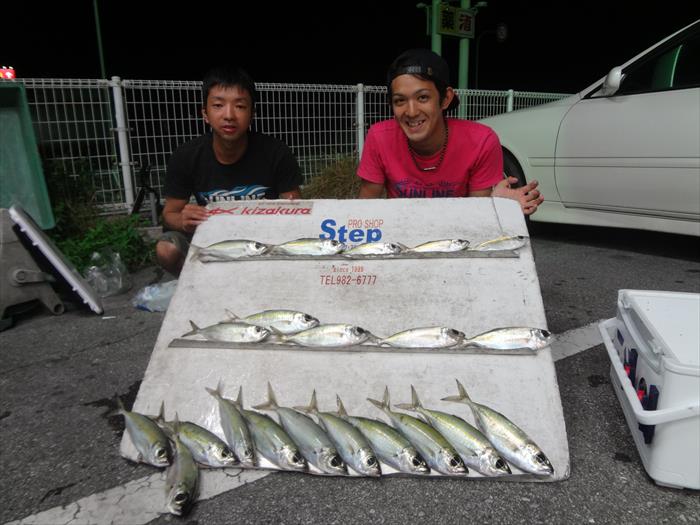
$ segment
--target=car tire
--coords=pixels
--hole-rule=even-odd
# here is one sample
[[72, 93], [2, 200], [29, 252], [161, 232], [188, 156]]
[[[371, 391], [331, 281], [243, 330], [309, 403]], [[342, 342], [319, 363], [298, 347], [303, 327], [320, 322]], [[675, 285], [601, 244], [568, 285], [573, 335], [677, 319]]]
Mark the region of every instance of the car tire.
[[518, 179], [518, 182], [512, 186], [514, 187], [523, 187], [526, 183], [525, 176], [518, 162], [512, 154], [504, 148], [503, 151], [503, 169], [505, 177], [514, 177]]

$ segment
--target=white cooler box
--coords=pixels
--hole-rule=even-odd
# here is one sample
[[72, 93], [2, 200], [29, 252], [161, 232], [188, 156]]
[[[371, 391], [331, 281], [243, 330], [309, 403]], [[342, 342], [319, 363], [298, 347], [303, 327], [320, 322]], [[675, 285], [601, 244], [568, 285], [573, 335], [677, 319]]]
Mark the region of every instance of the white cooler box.
[[637, 290], [618, 290], [617, 317], [599, 323], [599, 327], [611, 361], [611, 379], [646, 471], [658, 484], [670, 487], [700, 489], [700, 294]]

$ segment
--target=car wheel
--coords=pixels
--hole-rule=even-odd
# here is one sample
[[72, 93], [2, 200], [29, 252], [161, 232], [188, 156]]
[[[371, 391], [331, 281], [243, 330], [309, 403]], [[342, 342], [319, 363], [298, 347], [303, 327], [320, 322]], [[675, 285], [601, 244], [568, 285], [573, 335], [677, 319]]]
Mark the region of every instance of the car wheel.
[[518, 181], [513, 187], [520, 187], [525, 186], [526, 182], [524, 174], [519, 164], [515, 158], [510, 152], [503, 148], [503, 167], [504, 173], [506, 177], [514, 177], [518, 179]]

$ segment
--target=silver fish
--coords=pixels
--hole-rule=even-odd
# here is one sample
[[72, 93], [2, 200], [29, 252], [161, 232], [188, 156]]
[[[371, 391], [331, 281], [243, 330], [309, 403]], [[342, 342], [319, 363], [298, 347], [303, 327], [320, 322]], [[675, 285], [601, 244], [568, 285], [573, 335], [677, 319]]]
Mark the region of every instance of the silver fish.
[[431, 468], [447, 475], [463, 475], [469, 472], [458, 453], [450, 443], [436, 430], [423, 421], [408, 415], [392, 411], [390, 405], [388, 388], [385, 388], [383, 402], [368, 398], [368, 400], [387, 415], [396, 429], [407, 439], [412, 443]]
[[385, 344], [393, 347], [402, 348], [445, 348], [454, 346], [462, 342], [465, 336], [462, 332], [451, 328], [443, 327], [432, 327], [416, 328], [403, 331], [378, 341], [379, 344]]
[[256, 241], [241, 239], [243, 240], [229, 240], [217, 242], [206, 247], [191, 245], [192, 252], [190, 260], [197, 258], [203, 262], [210, 262], [231, 260], [243, 257], [252, 257], [262, 255], [266, 253], [270, 250], [270, 246]]
[[252, 407], [258, 410], [274, 410], [279, 417], [281, 425], [299, 447], [302, 454], [307, 460], [326, 474], [341, 475], [347, 475], [347, 469], [341, 457], [333, 444], [322, 428], [309, 417], [291, 408], [279, 406], [271, 386], [268, 381], [268, 399], [266, 403]]
[[408, 249], [409, 252], [426, 253], [435, 252], [439, 252], [443, 253], [448, 252], [455, 252], [465, 250], [469, 247], [469, 241], [461, 239], [445, 239], [443, 240], [439, 240], [427, 242]]
[[482, 432], [461, 418], [454, 415], [434, 410], [430, 410], [423, 407], [414, 388], [411, 384], [412, 400], [411, 404], [397, 404], [395, 407], [420, 413], [428, 423], [444, 436], [455, 448], [467, 466], [476, 470], [486, 476], [498, 476], [511, 474], [511, 470], [506, 462], [497, 452]]
[[380, 242], [368, 242], [355, 246], [344, 251], [343, 255], [353, 256], [354, 255], [388, 255], [399, 254], [408, 248], [400, 243]]
[[338, 347], [358, 345], [368, 340], [372, 335], [366, 330], [358, 326], [343, 324], [327, 324], [318, 326], [292, 335], [282, 336], [281, 340], [284, 342], [291, 342], [300, 345], [310, 347]]
[[320, 423], [336, 446], [339, 453], [347, 465], [360, 474], [368, 476], [377, 477], [381, 475], [381, 470], [379, 462], [370, 444], [362, 433], [352, 425], [337, 415], [327, 412], [320, 412], [317, 405], [316, 394], [314, 389], [309, 406], [303, 407], [293, 407], [298, 410], [316, 415]]
[[308, 467], [307, 463], [293, 440], [285, 430], [269, 416], [250, 410], [244, 409], [242, 405], [242, 387], [236, 401], [237, 407], [245, 419], [251, 434], [257, 452], [283, 470], [305, 471]]
[[170, 457], [171, 453], [168, 438], [159, 426], [149, 417], [136, 412], [126, 410], [121, 400], [117, 398], [118, 409], [109, 415], [123, 415], [125, 419], [125, 427], [137, 452], [137, 461], [149, 464], [158, 467], [164, 467], [170, 464]]
[[344, 243], [331, 239], [309, 238], [302, 238], [277, 245], [273, 247], [271, 253], [286, 255], [335, 255], [345, 250], [346, 246]]
[[246, 422], [238, 407], [237, 402], [224, 398], [222, 391], [222, 384], [220, 381], [216, 389], [205, 388], [209, 394], [213, 396], [218, 402], [221, 425], [224, 435], [228, 444], [232, 449], [236, 458], [240, 461], [241, 466], [252, 467], [256, 466], [256, 461], [254, 444]]
[[[270, 329], [273, 333], [277, 333], [287, 335], [294, 334], [314, 327], [319, 325], [319, 320], [311, 315], [299, 311], [279, 309], [280, 310], [265, 310], [240, 319], [241, 321]], [[239, 319], [236, 315], [227, 310], [229, 317], [233, 320]]]
[[513, 350], [530, 350], [534, 352], [539, 350], [547, 346], [551, 343], [552, 336], [551, 332], [543, 329], [524, 327], [506, 327], [492, 330], [470, 338], [465, 338], [462, 343], [463, 346], [473, 346], [490, 349], [506, 351]]
[[204, 427], [188, 421], [180, 421], [176, 412], [174, 421], [169, 422], [164, 419], [164, 406], [161, 404], [161, 411], [155, 422], [170, 436], [176, 432], [180, 441], [189, 449], [196, 463], [210, 467], [230, 467], [238, 464], [238, 461], [228, 445], [217, 436]]
[[165, 486], [167, 497], [167, 507], [170, 512], [175, 515], [180, 516], [186, 513], [191, 505], [195, 502], [198, 494], [199, 476], [198, 468], [190, 451], [177, 436], [178, 432], [176, 429], [172, 437], [175, 447], [175, 453], [173, 464], [167, 469]]
[[373, 450], [381, 461], [402, 472], [414, 474], [429, 474], [430, 470], [425, 461], [412, 444], [395, 429], [383, 422], [375, 419], [348, 415], [339, 396], [337, 400], [339, 416], [353, 425], [368, 439]]
[[468, 249], [471, 251], [487, 251], [510, 250], [516, 250], [522, 248], [527, 243], [528, 237], [524, 236], [519, 235], [515, 236], [503, 236], [482, 242]]
[[190, 320], [192, 331], [183, 334], [182, 338], [193, 335], [201, 335], [207, 340], [223, 342], [244, 343], [260, 342], [270, 335], [270, 330], [259, 326], [243, 322], [232, 321], [228, 322], [222, 322], [202, 328], [198, 327], [194, 322]]
[[537, 444], [528, 437], [526, 433], [506, 417], [500, 413], [484, 405], [478, 404], [471, 400], [462, 384], [457, 379], [458, 395], [446, 397], [442, 400], [465, 403], [471, 408], [478, 426], [492, 444], [507, 461], [526, 472], [539, 475], [552, 475], [554, 471], [553, 466]]

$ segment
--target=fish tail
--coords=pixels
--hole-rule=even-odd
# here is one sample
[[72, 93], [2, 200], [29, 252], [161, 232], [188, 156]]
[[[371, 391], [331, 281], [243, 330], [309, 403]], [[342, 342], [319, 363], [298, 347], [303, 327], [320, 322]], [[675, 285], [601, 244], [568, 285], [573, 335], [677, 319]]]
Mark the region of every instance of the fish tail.
[[216, 389], [208, 388], [210, 387], [205, 387], [205, 390], [211, 395], [217, 399], [222, 399], [223, 384], [221, 379], [220, 379], [217, 385]]
[[233, 403], [240, 409], [244, 408], [243, 407], [242, 387], [242, 386], [243, 385], [239, 386], [239, 391], [236, 399]]
[[228, 309], [225, 309], [225, 313], [227, 314], [228, 318], [228, 320], [233, 321], [240, 319], [240, 317], [235, 314], [235, 313]]
[[459, 394], [455, 396], [447, 396], [441, 400], [448, 401], [453, 401], [458, 402], [471, 403], [471, 400], [464, 386], [457, 379], [456, 381]]
[[118, 394], [115, 395], [116, 399], [117, 408], [108, 412], [106, 416], [108, 417], [112, 417], [120, 415], [125, 415], [127, 411], [126, 410], [122, 401]]
[[339, 395], [336, 394], [336, 397], [338, 410], [337, 412], [338, 416], [347, 416], [348, 414]]
[[310, 403], [308, 406], [295, 406], [294, 409], [302, 411], [306, 413], [318, 413], [318, 407], [317, 403], [316, 392], [314, 388], [312, 395]]
[[192, 244], [190, 244], [191, 250], [191, 254], [189, 258], [190, 261], [194, 261], [196, 259], [200, 252], [203, 248], [199, 246]]
[[261, 404], [253, 406], [252, 408], [260, 410], [274, 410], [279, 406], [276, 400], [275, 394], [269, 381], [268, 382], [268, 399], [266, 403]]
[[162, 401], [160, 407], [159, 412], [155, 419], [156, 423], [164, 423], [165, 421], [165, 414], [164, 401]]
[[184, 337], [197, 334], [200, 330], [200, 329], [192, 320], [188, 320], [192, 328], [192, 330], [182, 335], [182, 337]]
[[422, 405], [419, 399], [416, 391], [413, 385], [411, 385], [412, 401], [411, 403], [401, 404], [396, 404], [395, 407], [407, 410], [415, 411], [419, 408], [422, 408]]
[[367, 398], [368, 401], [381, 410], [390, 410], [390, 404], [388, 386], [385, 386], [385, 390], [384, 392], [383, 399], [381, 402], [377, 400], [371, 398]]

